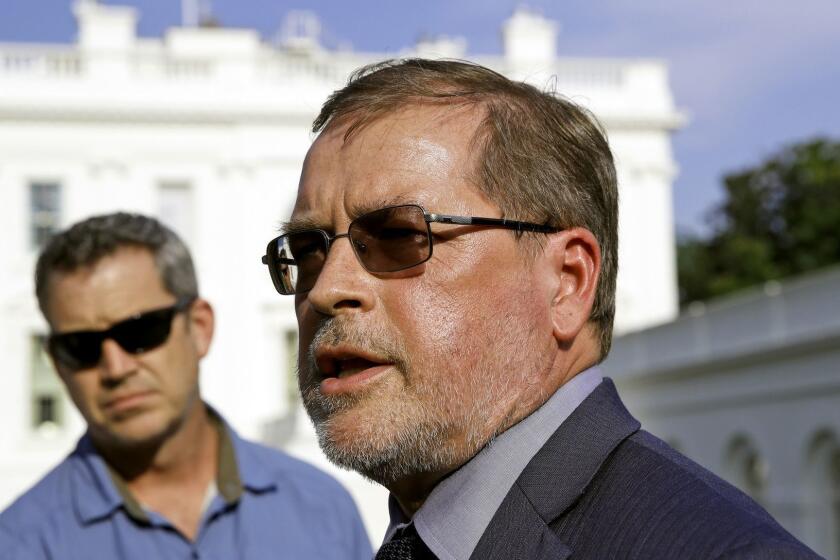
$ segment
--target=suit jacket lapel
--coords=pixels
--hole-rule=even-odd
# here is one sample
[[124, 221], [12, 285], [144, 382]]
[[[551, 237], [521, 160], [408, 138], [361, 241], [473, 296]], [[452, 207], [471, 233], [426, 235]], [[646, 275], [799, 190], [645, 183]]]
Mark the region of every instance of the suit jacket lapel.
[[549, 439], [529, 463], [511, 489], [480, 540], [472, 555], [473, 559], [550, 558], [565, 558], [572, 553], [557, 537], [548, 525], [570, 508], [582, 494], [602, 464], [619, 443], [640, 429], [640, 425], [624, 407], [611, 380], [605, 379], [581, 404]]
[[518, 486], [514, 485], [506, 497], [472, 554], [470, 559], [477, 560], [564, 560], [572, 553], [540, 517], [527, 497]]

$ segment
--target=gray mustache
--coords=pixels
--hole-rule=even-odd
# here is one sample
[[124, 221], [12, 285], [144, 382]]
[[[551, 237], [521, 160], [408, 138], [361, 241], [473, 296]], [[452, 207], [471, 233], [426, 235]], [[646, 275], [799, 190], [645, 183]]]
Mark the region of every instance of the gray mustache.
[[386, 359], [403, 371], [407, 371], [409, 361], [401, 341], [396, 339], [381, 326], [372, 327], [363, 327], [339, 318], [330, 318], [323, 321], [318, 327], [312, 340], [308, 346], [306, 354], [307, 359], [306, 366], [311, 372], [317, 371], [315, 352], [320, 346], [335, 346], [343, 344], [371, 353]]

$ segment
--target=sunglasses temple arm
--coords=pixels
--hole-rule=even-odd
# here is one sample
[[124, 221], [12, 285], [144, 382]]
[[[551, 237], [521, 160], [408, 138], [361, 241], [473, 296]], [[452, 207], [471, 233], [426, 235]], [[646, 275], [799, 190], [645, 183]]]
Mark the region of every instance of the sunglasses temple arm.
[[550, 226], [512, 220], [489, 218], [460, 216], [437, 214], [427, 214], [425, 218], [427, 222], [445, 223], [450, 224], [500, 227], [508, 229], [513, 229], [519, 232], [525, 231], [551, 233], [558, 231], [556, 228]]
[[476, 223], [472, 217], [471, 217], [437, 214], [427, 214], [425, 218], [427, 222], [466, 225], [481, 225]]
[[[296, 261], [293, 259], [284, 258], [280, 258], [276, 260], [280, 264], [296, 264]], [[262, 263], [268, 265], [269, 261], [267, 256], [263, 256], [262, 259]]]

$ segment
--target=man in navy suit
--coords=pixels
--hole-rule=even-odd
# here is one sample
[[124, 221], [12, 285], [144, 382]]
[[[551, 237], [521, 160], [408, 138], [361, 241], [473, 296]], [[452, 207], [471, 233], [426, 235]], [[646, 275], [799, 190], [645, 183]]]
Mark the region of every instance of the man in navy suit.
[[320, 133], [305, 159], [294, 212], [263, 258], [278, 292], [294, 296], [300, 331], [300, 388], [324, 450], [335, 463], [358, 471], [390, 489], [391, 526], [377, 558], [507, 559], [520, 558], [815, 558], [749, 498], [645, 432], [623, 407], [611, 381], [602, 377], [597, 367], [610, 350], [617, 264], [617, 187], [612, 154], [594, 118], [574, 104], [471, 63], [404, 59], [363, 68], [326, 102], [312, 129]]

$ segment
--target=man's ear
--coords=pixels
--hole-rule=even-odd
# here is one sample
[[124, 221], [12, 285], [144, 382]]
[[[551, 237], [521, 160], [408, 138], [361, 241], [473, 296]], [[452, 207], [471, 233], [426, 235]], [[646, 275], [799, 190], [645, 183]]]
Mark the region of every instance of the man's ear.
[[554, 289], [551, 304], [551, 315], [554, 337], [561, 345], [571, 343], [586, 325], [589, 319], [595, 298], [601, 266], [601, 252], [597, 239], [588, 229], [578, 227], [569, 229], [550, 235], [545, 254], [550, 260], [554, 275]]
[[209, 302], [201, 298], [197, 298], [191, 305], [187, 315], [189, 322], [189, 334], [191, 337], [199, 359], [204, 357], [208, 352], [213, 338], [215, 322], [213, 309]]

